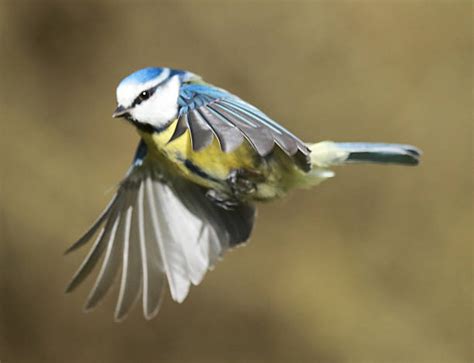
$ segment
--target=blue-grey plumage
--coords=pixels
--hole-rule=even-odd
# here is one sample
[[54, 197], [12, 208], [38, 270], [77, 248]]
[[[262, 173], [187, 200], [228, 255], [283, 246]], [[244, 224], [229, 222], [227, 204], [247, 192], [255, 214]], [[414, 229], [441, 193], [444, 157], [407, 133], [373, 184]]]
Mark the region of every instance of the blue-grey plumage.
[[354, 163], [374, 163], [389, 164], [387, 163], [406, 165], [417, 165], [422, 152], [415, 147], [410, 145], [382, 143], [354, 142], [333, 142], [326, 141], [312, 145], [312, 159], [319, 165], [333, 166]]
[[87, 256], [65, 291], [72, 291], [92, 272], [102, 258], [102, 264], [85, 306], [88, 311], [99, 303], [113, 284], [115, 278], [120, 275], [119, 296], [115, 312], [116, 321], [122, 320], [141, 294], [145, 318], [151, 318], [158, 312], [166, 281], [174, 301], [181, 302], [186, 298], [191, 284], [198, 285], [205, 274], [227, 250], [248, 240], [254, 224], [256, 202], [284, 197], [292, 189], [313, 186], [333, 176], [332, 166], [361, 162], [417, 165], [421, 152], [411, 145], [375, 143], [339, 143], [328, 141], [310, 144], [304, 142], [277, 123], [260, 110], [225, 90], [204, 82], [199, 76], [187, 71], [150, 67], [135, 72], [121, 81], [117, 89], [117, 109], [112, 116], [124, 118], [136, 127], [141, 139], [133, 162], [113, 199], [88, 231], [67, 252], [75, 250], [97, 236]]

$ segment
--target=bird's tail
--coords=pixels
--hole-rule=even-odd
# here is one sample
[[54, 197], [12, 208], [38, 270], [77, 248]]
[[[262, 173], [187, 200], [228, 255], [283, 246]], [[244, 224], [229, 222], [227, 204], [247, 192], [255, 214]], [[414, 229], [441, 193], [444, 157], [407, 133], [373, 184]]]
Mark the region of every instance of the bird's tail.
[[386, 163], [406, 165], [418, 165], [421, 151], [415, 147], [410, 145], [381, 143], [352, 142], [346, 143], [342, 143], [327, 141], [309, 145], [311, 152], [311, 162], [314, 167], [324, 168], [336, 165], [341, 165], [353, 163]]
[[300, 181], [302, 187], [307, 187], [315, 185], [335, 175], [333, 171], [329, 169], [330, 167], [355, 163], [374, 163], [389, 164], [412, 165], [417, 165], [421, 154], [420, 150], [413, 146], [400, 144], [376, 143], [356, 142], [342, 143], [327, 141], [317, 143], [308, 145], [311, 150], [311, 158], [312, 170]]

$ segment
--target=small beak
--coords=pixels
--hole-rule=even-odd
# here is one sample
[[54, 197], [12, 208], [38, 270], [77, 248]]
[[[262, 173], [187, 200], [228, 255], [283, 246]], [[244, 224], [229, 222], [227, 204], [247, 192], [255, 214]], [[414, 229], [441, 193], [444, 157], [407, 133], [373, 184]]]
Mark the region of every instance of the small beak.
[[127, 108], [122, 107], [124, 106], [119, 105], [116, 109], [112, 115], [113, 119], [114, 118], [124, 117], [129, 111], [129, 109]]

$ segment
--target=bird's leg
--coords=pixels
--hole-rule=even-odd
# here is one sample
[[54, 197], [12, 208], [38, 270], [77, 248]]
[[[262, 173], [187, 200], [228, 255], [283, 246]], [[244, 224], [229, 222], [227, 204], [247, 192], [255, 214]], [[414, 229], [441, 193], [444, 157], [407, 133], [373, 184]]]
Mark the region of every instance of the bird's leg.
[[239, 206], [240, 202], [234, 197], [226, 193], [218, 191], [213, 189], [209, 189], [206, 193], [206, 197], [210, 200], [215, 204], [220, 207], [227, 210], [232, 210]]
[[247, 196], [256, 192], [258, 183], [264, 180], [263, 174], [258, 171], [246, 169], [233, 169], [229, 174], [226, 180], [232, 193], [236, 199]]
[[261, 172], [247, 169], [233, 169], [225, 180], [229, 188], [229, 192], [221, 191], [222, 190], [209, 189], [206, 193], [206, 197], [218, 206], [227, 210], [232, 210], [239, 206], [243, 200], [250, 195], [256, 192], [258, 183], [264, 181], [264, 178]]

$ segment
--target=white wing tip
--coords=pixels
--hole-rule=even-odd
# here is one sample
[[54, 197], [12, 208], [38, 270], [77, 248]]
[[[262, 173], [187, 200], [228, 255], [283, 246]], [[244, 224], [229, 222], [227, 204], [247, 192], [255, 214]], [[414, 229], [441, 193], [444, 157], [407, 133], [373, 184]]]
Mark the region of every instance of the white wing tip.
[[188, 281], [188, 285], [183, 289], [181, 291], [173, 289], [170, 288], [171, 294], [172, 300], [178, 303], [182, 303], [186, 298], [189, 292], [190, 286], [189, 282]]

